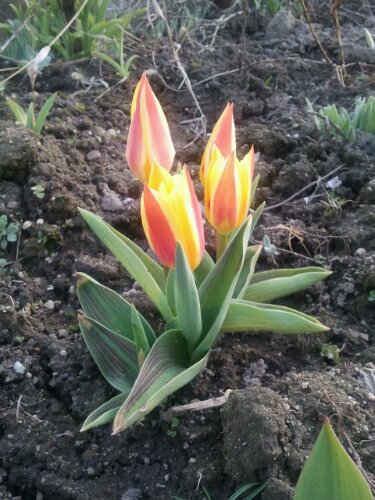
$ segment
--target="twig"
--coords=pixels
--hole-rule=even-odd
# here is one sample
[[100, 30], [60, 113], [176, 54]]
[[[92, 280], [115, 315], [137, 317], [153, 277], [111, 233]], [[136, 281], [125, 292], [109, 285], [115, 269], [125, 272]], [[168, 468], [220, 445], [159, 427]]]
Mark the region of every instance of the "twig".
[[293, 200], [297, 197], [304, 192], [332, 175], [344, 167], [344, 165], [340, 165], [325, 175], [321, 177], [310, 183], [303, 188], [299, 190], [288, 198], [274, 205], [268, 206], [270, 207], [265, 207], [264, 211], [268, 211], [279, 207], [284, 205]]
[[196, 87], [200, 85], [218, 77], [227, 75], [233, 73], [237, 72], [239, 71], [238, 67], [237, 69], [234, 69], [226, 71], [212, 75], [194, 84], [193, 87]]
[[343, 69], [339, 66], [334, 63], [330, 58], [327, 52], [323, 46], [315, 30], [309, 13], [306, 5], [305, 0], [300, 0], [310, 31], [313, 37], [316, 42], [319, 49], [322, 53], [326, 61], [335, 71], [338, 79], [341, 85], [345, 87], [343, 76]]
[[21, 403], [22, 395], [21, 395], [18, 400], [17, 402], [16, 413], [16, 422], [18, 425], [19, 421], [19, 416]]
[[342, 40], [340, 24], [339, 19], [339, 11], [341, 7], [341, 0], [334, 0], [334, 5], [333, 5], [331, 13], [334, 21], [336, 33], [336, 36], [339, 44], [340, 50], [341, 65], [344, 71], [345, 65], [345, 56], [343, 44]]
[[189, 411], [200, 411], [214, 408], [219, 407], [225, 404], [231, 392], [234, 392], [230, 389], [228, 389], [223, 396], [212, 398], [207, 400], [194, 402], [183, 405], [174, 406], [167, 411], [162, 415], [165, 420], [169, 420], [172, 416], [180, 414]]
[[162, 0], [163, 4], [163, 11], [160, 7], [157, 0], [152, 0], [152, 2], [156, 12], [163, 21], [166, 29], [168, 38], [175, 61], [180, 72], [183, 77], [183, 80], [187, 88], [193, 99], [197, 109], [201, 115], [202, 125], [202, 135], [205, 136], [206, 134], [206, 119], [204, 114], [201, 108], [198, 100], [194, 92], [191, 82], [183, 65], [180, 59], [174, 43], [172, 33], [168, 22], [167, 15], [167, 11], [165, 1], [166, 0]]

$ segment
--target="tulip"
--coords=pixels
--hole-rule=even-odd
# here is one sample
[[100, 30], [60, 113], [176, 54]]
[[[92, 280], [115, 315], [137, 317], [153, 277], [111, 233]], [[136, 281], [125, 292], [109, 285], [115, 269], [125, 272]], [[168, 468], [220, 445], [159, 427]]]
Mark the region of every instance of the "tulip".
[[211, 155], [211, 160], [206, 172], [205, 189], [205, 202], [206, 216], [209, 222], [214, 228], [219, 235], [227, 235], [242, 224], [248, 214], [250, 202], [252, 180], [254, 167], [254, 151], [252, 147], [248, 154], [239, 162], [233, 151], [226, 159], [215, 145]]
[[236, 146], [235, 131], [233, 115], [233, 104], [228, 103], [226, 107], [217, 122], [210, 136], [203, 155], [201, 165], [200, 174], [200, 178], [203, 185], [205, 184], [206, 173], [211, 160], [211, 156], [213, 151], [213, 147], [216, 146], [224, 158], [229, 157], [232, 152], [236, 155]]
[[178, 173], [173, 176], [166, 170], [156, 163], [152, 166], [148, 184], [144, 185], [144, 190], [141, 201], [141, 218], [145, 233], [150, 246], [164, 266], [171, 268], [175, 268], [175, 255], [177, 241], [181, 244], [192, 271], [199, 265], [203, 255], [205, 242], [204, 241], [203, 222], [200, 208], [189, 173], [186, 166]]
[[126, 158], [130, 168], [134, 174], [140, 181], [144, 183], [148, 181], [152, 164], [156, 162], [169, 171], [171, 168], [175, 154], [175, 150], [172, 141], [167, 120], [159, 102], [152, 90], [145, 73], [144, 72], [134, 92], [131, 110], [131, 121], [128, 138], [126, 152]]

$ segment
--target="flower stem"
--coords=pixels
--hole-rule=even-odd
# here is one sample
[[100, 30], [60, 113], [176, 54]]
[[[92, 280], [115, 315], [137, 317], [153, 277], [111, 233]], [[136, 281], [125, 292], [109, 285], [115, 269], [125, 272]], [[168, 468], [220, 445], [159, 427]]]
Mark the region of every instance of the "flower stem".
[[219, 233], [215, 231], [216, 251], [216, 260], [217, 262], [225, 250], [227, 246], [228, 242], [228, 235], [224, 235]]

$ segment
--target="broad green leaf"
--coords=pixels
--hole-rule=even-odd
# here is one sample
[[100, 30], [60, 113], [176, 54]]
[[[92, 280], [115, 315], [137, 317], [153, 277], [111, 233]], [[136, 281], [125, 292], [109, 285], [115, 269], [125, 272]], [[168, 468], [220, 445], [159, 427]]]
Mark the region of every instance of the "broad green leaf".
[[199, 266], [195, 269], [194, 274], [197, 287], [199, 287], [204, 280], [212, 269], [214, 268], [215, 264], [214, 260], [210, 256], [207, 251], [205, 251], [201, 262]]
[[137, 351], [135, 343], [108, 329], [94, 320], [82, 315], [79, 319], [79, 325], [86, 344], [92, 356], [100, 371], [109, 384], [121, 392], [128, 392], [132, 386], [139, 372], [137, 355]]
[[50, 111], [53, 105], [56, 98], [56, 94], [52, 94], [45, 102], [37, 116], [34, 127], [34, 132], [39, 135], [40, 135], [42, 129], [44, 125], [46, 118]]
[[243, 265], [251, 224], [251, 216], [242, 225], [235, 235], [214, 267], [203, 282], [199, 289], [199, 293], [202, 318], [202, 341], [193, 353], [192, 362], [202, 358], [209, 350], [215, 341], [219, 333], [226, 315]]
[[150, 345], [147, 339], [143, 325], [141, 319], [141, 317], [136, 308], [132, 304], [131, 308], [132, 312], [132, 327], [133, 335], [137, 350], [138, 361], [139, 367], [141, 367], [150, 350]]
[[22, 108], [19, 104], [10, 98], [6, 96], [6, 102], [16, 119], [21, 125], [26, 126], [27, 118], [25, 111]]
[[119, 394], [112, 398], [108, 401], [103, 404], [91, 413], [86, 419], [82, 426], [80, 431], [82, 432], [87, 430], [113, 421], [117, 412], [125, 401], [130, 391], [130, 387], [128, 393], [123, 393]]
[[174, 276], [174, 293], [178, 324], [187, 342], [189, 353], [192, 353], [199, 341], [202, 331], [202, 324], [201, 311], [198, 292], [193, 273], [191, 270], [181, 245], [177, 242], [176, 251], [176, 264]]
[[222, 327], [222, 332], [251, 331], [270, 331], [275, 333], [286, 334], [315, 333], [326, 331], [329, 329], [323, 325], [313, 317], [287, 307], [270, 304], [265, 304], [233, 299], [230, 304], [228, 312]]
[[[132, 306], [123, 298], [117, 293], [101, 284], [85, 273], [75, 273], [78, 278], [77, 287], [77, 294], [81, 305], [85, 313], [85, 315], [95, 320], [110, 330], [128, 339], [133, 341], [132, 322]], [[155, 342], [156, 336], [152, 328], [143, 316], [139, 315], [150, 346]]]
[[278, 269], [256, 273], [253, 276], [243, 298], [253, 302], [265, 302], [269, 303], [278, 298], [292, 294], [302, 290], [326, 278], [332, 273], [330, 271], [317, 267], [305, 267], [307, 268], [287, 269]]
[[114, 435], [129, 427], [134, 423], [141, 420], [167, 397], [189, 382], [205, 368], [207, 362], [208, 354], [192, 366], [188, 366], [187, 346], [186, 341], [181, 331], [177, 330], [170, 330], [163, 333], [157, 340], [153, 346], [142, 367], [138, 377], [129, 396], [115, 417], [113, 429]]
[[[99, 217], [83, 209], [79, 209], [81, 215], [97, 236], [121, 263], [132, 277], [136, 280], [158, 309], [166, 321], [172, 320], [173, 316], [164, 294], [155, 278], [155, 269], [156, 263], [150, 264], [151, 259], [136, 245], [117, 231], [112, 228]], [[160, 268], [163, 275], [163, 280], [165, 280], [162, 269]]]
[[297, 483], [294, 496], [294, 500], [373, 500], [373, 496], [371, 492], [370, 488], [362, 474], [354, 462], [345, 450], [335, 434], [328, 420], [326, 418], [322, 429], [308, 459], [304, 466]]
[[247, 248], [246, 251], [244, 262], [235, 290], [233, 294], [233, 298], [242, 298], [245, 293], [252, 278], [254, 273], [256, 264], [259, 256], [262, 249], [262, 245], [255, 245]]

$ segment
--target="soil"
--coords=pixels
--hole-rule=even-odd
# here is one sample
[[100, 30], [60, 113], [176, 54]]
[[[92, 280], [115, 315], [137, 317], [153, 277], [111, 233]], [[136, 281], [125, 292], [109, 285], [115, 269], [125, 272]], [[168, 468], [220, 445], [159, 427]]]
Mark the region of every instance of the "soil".
[[[234, 101], [239, 157], [253, 144], [257, 154], [256, 171], [261, 177], [255, 205], [265, 200], [268, 204], [254, 237], [259, 241], [267, 234], [278, 250], [276, 255], [262, 255], [258, 269], [320, 265], [334, 271], [329, 280], [279, 302], [315, 316], [332, 329], [323, 335], [285, 337], [277, 334], [226, 334], [213, 350], [206, 370], [138, 425], [113, 437], [109, 425], [82, 433], [78, 430], [88, 414], [113, 394], [97, 370], [80, 335], [76, 317], [79, 305], [76, 295], [74, 272], [83, 271], [123, 294], [138, 307], [155, 327], [160, 322], [152, 306], [79, 218], [77, 206], [93, 211], [147, 249], [139, 215], [140, 186], [127, 169], [124, 155], [132, 91], [143, 69], [157, 68], [149, 77], [168, 117], [177, 151], [177, 160], [187, 162], [202, 200], [202, 192], [197, 173], [206, 138], [197, 138], [198, 113], [190, 93], [183, 86], [166, 37], [146, 38], [133, 47], [139, 55], [129, 80], [103, 95], [100, 79], [115, 83], [114, 75], [94, 61], [66, 64], [52, 63], [37, 80], [37, 105], [55, 91], [58, 96], [41, 138], [16, 125], [4, 101], [0, 113], [0, 212], [23, 227], [17, 243], [9, 243], [1, 256], [9, 262], [0, 275], [0, 411], [0, 498], [28, 500], [71, 500], [203, 499], [225, 500], [244, 483], [270, 481], [259, 499], [290, 499], [299, 474], [317, 436], [324, 415], [329, 416], [342, 443], [365, 474], [371, 485], [375, 485], [375, 367], [374, 360], [375, 302], [369, 301], [369, 292], [375, 289], [375, 139], [362, 133], [356, 146], [327, 132], [318, 134], [306, 110], [305, 97], [316, 105], [334, 104], [352, 109], [355, 97], [375, 93], [375, 52], [367, 48], [362, 28], [375, 29], [375, 18], [368, 2], [347, 1], [342, 8], [341, 21], [347, 67], [343, 88], [333, 68], [325, 62], [298, 8], [272, 15], [251, 9], [245, 17], [236, 5], [226, 12], [209, 6], [204, 20], [191, 28], [177, 27], [174, 35], [180, 44], [179, 53], [210, 130], [227, 101]], [[312, 2], [315, 28], [334, 63], [339, 63], [339, 52], [331, 18], [319, 9], [320, 2]], [[164, 414], [171, 406], [223, 395], [228, 388], [233, 390], [223, 408], [184, 413], [171, 422]], [[32, 99], [27, 78], [13, 79], [6, 92], [24, 105]], [[331, 360], [324, 344], [337, 346], [338, 360]], [[339, 185], [332, 190], [326, 182], [337, 175]], [[289, 200], [293, 195], [321, 177], [321, 181]]]

